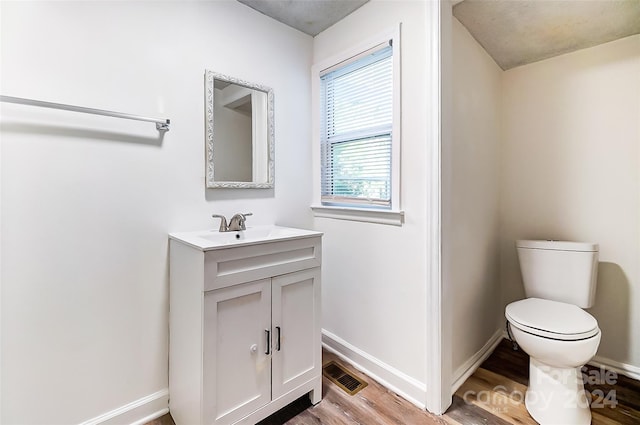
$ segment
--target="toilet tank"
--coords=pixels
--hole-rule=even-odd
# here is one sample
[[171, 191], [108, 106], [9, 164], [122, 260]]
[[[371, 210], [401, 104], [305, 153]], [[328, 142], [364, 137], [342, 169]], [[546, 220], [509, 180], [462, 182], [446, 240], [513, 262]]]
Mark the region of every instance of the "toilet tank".
[[526, 298], [533, 297], [564, 302], [576, 305], [582, 308], [590, 308], [594, 303], [597, 280], [598, 254], [599, 249], [598, 244], [581, 242], [553, 241], [517, 240], [516, 245], [525, 291]]

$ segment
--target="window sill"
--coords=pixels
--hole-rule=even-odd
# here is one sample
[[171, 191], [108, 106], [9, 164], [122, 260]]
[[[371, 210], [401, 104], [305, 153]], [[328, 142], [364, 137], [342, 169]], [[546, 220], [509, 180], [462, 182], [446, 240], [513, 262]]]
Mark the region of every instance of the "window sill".
[[404, 222], [404, 211], [396, 210], [381, 210], [351, 207], [345, 207], [318, 205], [311, 205], [315, 217], [328, 218], [353, 221], [365, 222], [398, 226], [402, 226]]

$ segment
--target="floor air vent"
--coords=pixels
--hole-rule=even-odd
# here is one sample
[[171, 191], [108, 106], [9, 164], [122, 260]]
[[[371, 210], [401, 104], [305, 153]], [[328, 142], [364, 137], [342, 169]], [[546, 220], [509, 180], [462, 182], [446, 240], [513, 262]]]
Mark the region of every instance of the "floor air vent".
[[323, 366], [323, 375], [350, 395], [353, 395], [367, 386], [369, 384], [354, 376], [334, 361], [331, 361]]

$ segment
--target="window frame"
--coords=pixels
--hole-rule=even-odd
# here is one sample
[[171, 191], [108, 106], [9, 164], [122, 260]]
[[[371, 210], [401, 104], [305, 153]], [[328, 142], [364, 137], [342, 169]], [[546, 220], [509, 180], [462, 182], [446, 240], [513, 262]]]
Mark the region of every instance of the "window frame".
[[[401, 109], [401, 56], [400, 23], [397, 26], [382, 32], [373, 37], [346, 50], [317, 63], [312, 66], [312, 113], [313, 168], [313, 181], [314, 185], [312, 209], [315, 217], [320, 217], [388, 224], [401, 226], [404, 222], [404, 213], [400, 207], [400, 189]], [[391, 202], [390, 207], [378, 208], [360, 203], [333, 205], [322, 204], [321, 188], [321, 76], [332, 70], [346, 65], [389, 41], [392, 45], [393, 80], [391, 152]]]

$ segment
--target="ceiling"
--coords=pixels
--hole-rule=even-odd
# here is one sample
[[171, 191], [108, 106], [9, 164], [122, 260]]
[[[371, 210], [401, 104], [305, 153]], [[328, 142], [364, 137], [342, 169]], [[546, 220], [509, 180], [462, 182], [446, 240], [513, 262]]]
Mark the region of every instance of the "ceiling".
[[351, 13], [370, 0], [237, 0], [240, 2], [276, 20], [301, 31], [309, 35], [314, 36], [325, 30]]
[[500, 67], [504, 70], [615, 40], [621, 38], [640, 33], [640, 0], [526, 0], [522, 1], [504, 0], [465, 0], [455, 5], [453, 9], [454, 15], [493, 58]]
[[[463, 24], [503, 70], [534, 62], [640, 33], [640, 0], [452, 0], [454, 16]], [[312, 36], [317, 35], [365, 4], [369, 0], [237, 0], [242, 3], [272, 18]]]

